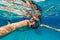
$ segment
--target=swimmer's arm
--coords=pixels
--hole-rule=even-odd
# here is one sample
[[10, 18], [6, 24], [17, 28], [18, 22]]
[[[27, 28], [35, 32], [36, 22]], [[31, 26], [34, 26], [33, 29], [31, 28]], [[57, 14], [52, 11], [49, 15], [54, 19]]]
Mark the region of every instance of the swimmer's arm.
[[29, 20], [25, 20], [20, 22], [10, 24], [2, 27], [0, 27], [0, 37], [5, 35], [17, 29], [18, 28], [24, 27], [25, 26], [29, 24]]
[[58, 31], [60, 32], [60, 29], [54, 28], [50, 26], [42, 24], [39, 26], [42, 26], [53, 30]]

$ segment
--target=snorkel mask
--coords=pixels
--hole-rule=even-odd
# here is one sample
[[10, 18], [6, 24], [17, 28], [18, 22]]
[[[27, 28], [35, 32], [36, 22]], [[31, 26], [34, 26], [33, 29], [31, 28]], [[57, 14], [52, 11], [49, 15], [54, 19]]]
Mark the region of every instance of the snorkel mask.
[[40, 22], [39, 18], [33, 17], [32, 21], [33, 20], [35, 21], [33, 22], [32, 23], [31, 28], [34, 29], [38, 29], [39, 25], [40, 27]]

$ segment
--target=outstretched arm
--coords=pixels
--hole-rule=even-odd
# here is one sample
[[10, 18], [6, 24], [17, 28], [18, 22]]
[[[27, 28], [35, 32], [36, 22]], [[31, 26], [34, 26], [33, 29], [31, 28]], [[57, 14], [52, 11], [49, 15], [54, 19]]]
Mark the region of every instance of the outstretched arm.
[[41, 26], [45, 26], [44, 27], [57, 31], [59, 31], [60, 33], [60, 29], [54, 28], [50, 26], [43, 24], [39, 25]]
[[0, 37], [5, 35], [17, 29], [18, 28], [24, 27], [25, 26], [29, 24], [29, 20], [23, 20], [25, 21], [21, 21], [16, 23], [9, 24], [5, 26], [1, 27], [0, 28]]

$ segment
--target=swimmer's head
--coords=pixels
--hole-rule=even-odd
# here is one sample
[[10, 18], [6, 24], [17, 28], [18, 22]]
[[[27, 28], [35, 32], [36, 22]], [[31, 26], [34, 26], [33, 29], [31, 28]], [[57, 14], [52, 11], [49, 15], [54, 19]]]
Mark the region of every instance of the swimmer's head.
[[36, 19], [36, 20], [33, 18], [30, 19], [31, 25], [29, 26], [33, 29], [37, 29], [39, 26], [39, 22], [38, 24], [39, 20]]
[[37, 29], [40, 25], [41, 15], [33, 14], [31, 14], [31, 17], [30, 22], [33, 24], [30, 25], [32, 29]]

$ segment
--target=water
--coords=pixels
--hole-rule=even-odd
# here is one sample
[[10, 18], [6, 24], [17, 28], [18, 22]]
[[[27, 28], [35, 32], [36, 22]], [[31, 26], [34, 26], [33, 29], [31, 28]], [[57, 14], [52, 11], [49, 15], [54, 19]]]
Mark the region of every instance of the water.
[[[17, 30], [2, 38], [0, 38], [0, 40], [60, 40], [60, 32], [55, 31], [44, 27], [41, 27], [36, 30], [33, 30], [33, 29], [25, 31], [21, 31]], [[57, 4], [58, 5], [60, 5], [60, 0], [47, 0], [44, 2], [40, 2], [36, 4], [40, 5], [43, 11], [42, 14], [43, 14], [42, 19], [42, 23], [46, 24], [55, 28], [60, 28], [60, 14], [59, 16], [60, 12], [60, 11], [58, 11], [60, 8], [59, 6], [57, 8]], [[0, 26], [7, 25], [7, 20], [10, 19], [11, 21], [11, 23], [17, 22], [22, 20], [24, 18], [21, 18], [17, 15], [13, 14], [14, 16], [10, 18], [11, 17], [5, 16], [7, 17], [3, 17], [4, 15], [2, 11], [0, 11]], [[52, 6], [56, 6], [55, 7], [50, 9], [48, 11], [44, 11], [50, 7]], [[52, 10], [55, 9], [57, 10]], [[50, 13], [52, 14], [49, 14]], [[8, 15], [9, 15], [9, 14], [8, 13]], [[15, 16], [16, 16], [16, 17], [15, 18]]]

